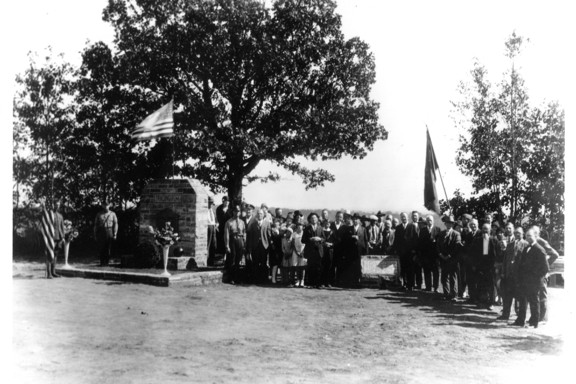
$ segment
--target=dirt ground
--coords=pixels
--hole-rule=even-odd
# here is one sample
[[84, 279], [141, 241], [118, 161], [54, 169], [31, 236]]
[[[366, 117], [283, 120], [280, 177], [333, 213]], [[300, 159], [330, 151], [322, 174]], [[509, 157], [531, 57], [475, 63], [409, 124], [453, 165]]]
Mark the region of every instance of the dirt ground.
[[420, 383], [517, 383], [521, 377], [523, 382], [568, 382], [560, 376], [572, 348], [565, 333], [573, 324], [574, 314], [563, 289], [550, 289], [550, 321], [538, 329], [520, 329], [495, 320], [501, 307], [488, 312], [466, 304], [452, 304], [443, 301], [434, 293], [418, 292], [408, 293], [374, 289], [345, 290], [341, 289], [321, 290], [264, 286], [241, 286], [219, 285], [200, 287], [177, 285], [169, 288], [74, 278], [42, 279], [42, 264], [15, 263], [13, 270], [13, 357], [17, 383]]

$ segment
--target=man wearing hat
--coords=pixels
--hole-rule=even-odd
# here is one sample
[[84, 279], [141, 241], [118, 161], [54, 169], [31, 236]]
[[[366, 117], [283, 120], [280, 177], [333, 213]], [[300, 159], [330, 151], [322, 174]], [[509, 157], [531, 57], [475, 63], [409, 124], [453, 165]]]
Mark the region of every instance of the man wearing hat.
[[368, 254], [380, 254], [381, 248], [381, 229], [378, 224], [378, 216], [374, 215], [369, 216], [370, 222], [369, 226], [366, 228], [368, 235]]
[[455, 222], [454, 218], [451, 214], [450, 216], [444, 216], [442, 220], [446, 226], [446, 230], [442, 231], [437, 240], [438, 254], [440, 262], [441, 272], [441, 281], [444, 297], [447, 300], [455, 301], [456, 297], [456, 283], [458, 263], [457, 257], [461, 251], [462, 245], [460, 233], [454, 230], [453, 227]]

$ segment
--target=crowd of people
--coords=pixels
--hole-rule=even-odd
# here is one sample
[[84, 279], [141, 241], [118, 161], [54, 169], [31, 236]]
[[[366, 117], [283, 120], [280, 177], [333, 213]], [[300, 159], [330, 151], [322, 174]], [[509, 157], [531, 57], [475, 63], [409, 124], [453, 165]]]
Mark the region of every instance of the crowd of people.
[[493, 221], [492, 215], [485, 215], [480, 222], [470, 214], [464, 214], [456, 221], [452, 215], [442, 216], [444, 230], [435, 224], [433, 215], [422, 216], [416, 211], [412, 212], [410, 222], [407, 213], [401, 213], [399, 218], [379, 212], [368, 217], [346, 211], [338, 211], [332, 221], [326, 209], [319, 214], [312, 212], [306, 218], [297, 210], [286, 215], [278, 207], [272, 215], [265, 203], [258, 209], [248, 204], [230, 204], [225, 196], [214, 213], [212, 209], [214, 202], [210, 199], [209, 246], [209, 264], [220, 255], [225, 255], [226, 280], [233, 285], [240, 282], [282, 284], [290, 287], [327, 288], [334, 286], [345, 287], [359, 287], [362, 274], [360, 258], [364, 255], [396, 255], [400, 262], [400, 278], [402, 289], [407, 291], [422, 290], [441, 294], [443, 299], [454, 303], [468, 302], [490, 310], [495, 305], [502, 305], [502, 313], [497, 320], [509, 320], [514, 299], [518, 303], [517, 318], [513, 325], [525, 326], [528, 303], [530, 307], [528, 326], [537, 327], [547, 317], [547, 276], [550, 266], [560, 255], [540, 235], [540, 227], [534, 226], [526, 230], [507, 221], [501, 223]]

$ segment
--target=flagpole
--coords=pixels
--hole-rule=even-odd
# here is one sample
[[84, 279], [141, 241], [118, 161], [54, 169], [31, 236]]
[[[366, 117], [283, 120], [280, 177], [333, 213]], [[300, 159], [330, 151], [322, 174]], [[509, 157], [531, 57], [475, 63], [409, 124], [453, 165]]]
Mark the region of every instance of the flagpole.
[[[440, 169], [438, 162], [437, 163], [438, 171], [444, 192], [445, 193], [446, 201], [449, 207], [449, 211], [451, 215], [452, 213], [452, 211], [449, 199], [448, 198], [447, 193], [445, 187]], [[431, 136], [429, 132], [429, 128], [428, 127], [426, 123], [427, 133], [430, 139], [431, 144], [432, 143]]]
[[172, 150], [172, 179], [175, 179], [175, 169], [174, 162], [175, 164], [174, 157], [174, 136], [172, 136], [171, 144]]

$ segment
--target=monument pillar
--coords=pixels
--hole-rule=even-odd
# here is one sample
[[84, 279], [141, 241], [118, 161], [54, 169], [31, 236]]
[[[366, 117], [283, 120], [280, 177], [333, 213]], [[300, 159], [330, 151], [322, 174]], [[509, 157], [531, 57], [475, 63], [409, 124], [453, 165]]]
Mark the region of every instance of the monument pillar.
[[[139, 243], [149, 240], [154, 240], [148, 229], [150, 225], [157, 229], [163, 227], [166, 221], [170, 221], [172, 226], [181, 238], [176, 246], [171, 247], [169, 256], [173, 256], [174, 247], [182, 247], [184, 251], [181, 259], [194, 258], [196, 266], [203, 267], [207, 266], [207, 241], [208, 209], [208, 192], [197, 179], [158, 179], [150, 182], [144, 189], [141, 196], [139, 211], [140, 222]], [[178, 260], [176, 269], [181, 269]]]

